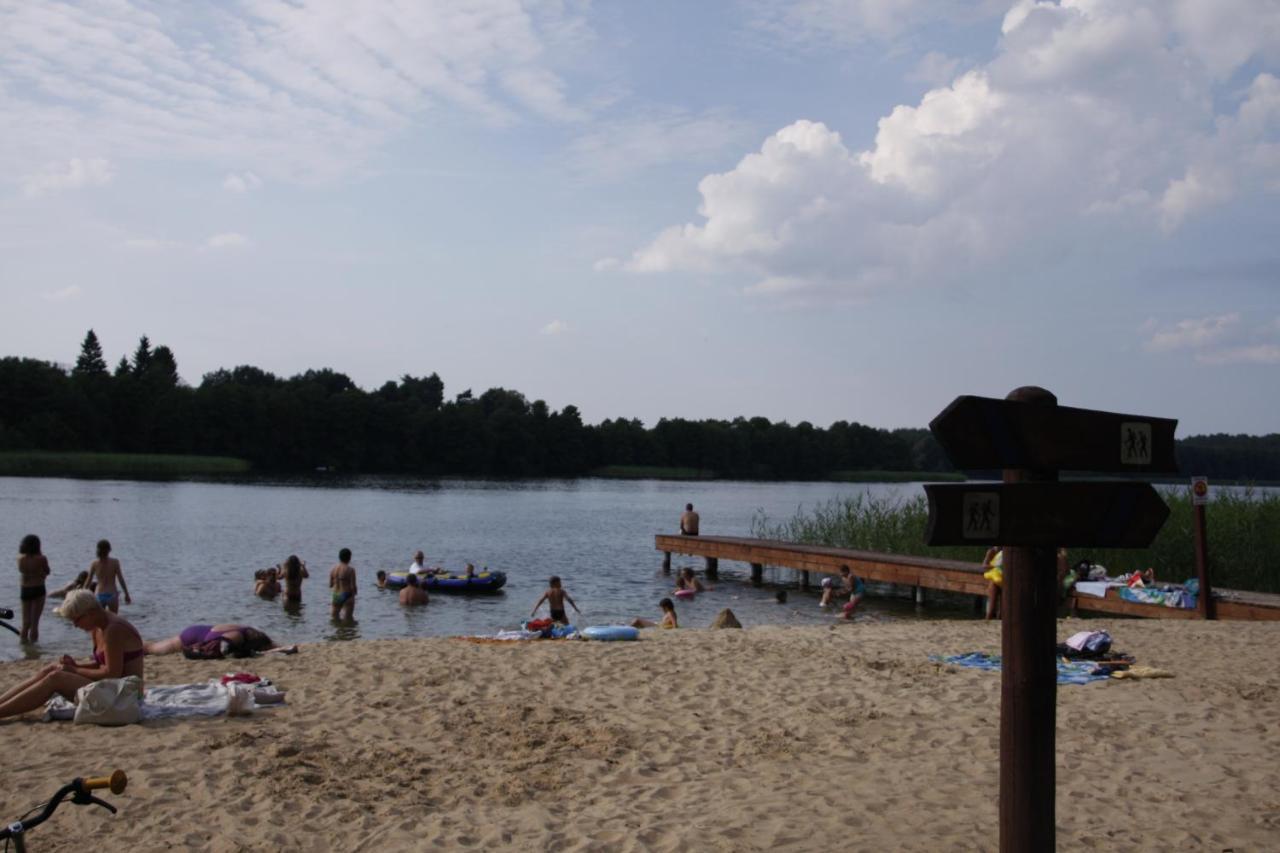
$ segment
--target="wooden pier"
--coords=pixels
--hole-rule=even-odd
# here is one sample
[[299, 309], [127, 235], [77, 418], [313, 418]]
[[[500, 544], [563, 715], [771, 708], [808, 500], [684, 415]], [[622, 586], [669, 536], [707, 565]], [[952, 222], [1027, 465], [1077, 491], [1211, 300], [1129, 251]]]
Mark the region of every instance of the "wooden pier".
[[[753, 582], [760, 583], [765, 566], [793, 569], [800, 573], [799, 582], [803, 589], [809, 586], [812, 573], [837, 576], [841, 566], [848, 566], [854, 575], [863, 579], [913, 588], [916, 602], [924, 601], [924, 591], [930, 589], [977, 596], [986, 595], [987, 584], [981, 564], [916, 556], [860, 551], [779, 541], [737, 537], [665, 535], [655, 536], [655, 549], [664, 553], [664, 568], [669, 568], [672, 553], [705, 558], [707, 577], [716, 578], [720, 559], [749, 563]], [[1066, 603], [1073, 611], [1106, 613], [1147, 618], [1200, 619], [1199, 611], [1133, 602], [1120, 598], [1115, 588], [1104, 598], [1072, 593]], [[1280, 595], [1235, 591], [1215, 587], [1216, 618], [1228, 620], [1280, 620]]]

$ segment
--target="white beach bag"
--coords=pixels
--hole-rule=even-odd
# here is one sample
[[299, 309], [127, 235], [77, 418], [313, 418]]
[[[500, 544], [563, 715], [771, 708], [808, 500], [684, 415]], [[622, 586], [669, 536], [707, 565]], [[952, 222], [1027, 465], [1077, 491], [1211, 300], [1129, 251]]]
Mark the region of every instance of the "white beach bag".
[[140, 718], [141, 680], [138, 676], [129, 676], [118, 679], [102, 679], [83, 686], [77, 692], [76, 708], [73, 719], [76, 724], [123, 725], [138, 722]]

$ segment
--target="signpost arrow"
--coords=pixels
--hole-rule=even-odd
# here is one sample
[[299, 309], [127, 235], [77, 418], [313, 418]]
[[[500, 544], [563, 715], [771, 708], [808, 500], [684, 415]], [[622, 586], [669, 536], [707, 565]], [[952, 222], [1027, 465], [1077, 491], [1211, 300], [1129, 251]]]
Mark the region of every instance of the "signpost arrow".
[[1044, 406], [1022, 401], [964, 395], [957, 398], [930, 423], [930, 429], [954, 465], [961, 470], [1012, 469], [1177, 473], [1174, 436], [1177, 420], [1054, 406]]
[[1000, 483], [975, 482], [959, 484], [925, 484], [930, 511], [925, 541], [929, 545], [1000, 545], [1004, 546], [1142, 548], [1150, 544], [1169, 515], [1169, 508], [1150, 484], [1138, 482]]

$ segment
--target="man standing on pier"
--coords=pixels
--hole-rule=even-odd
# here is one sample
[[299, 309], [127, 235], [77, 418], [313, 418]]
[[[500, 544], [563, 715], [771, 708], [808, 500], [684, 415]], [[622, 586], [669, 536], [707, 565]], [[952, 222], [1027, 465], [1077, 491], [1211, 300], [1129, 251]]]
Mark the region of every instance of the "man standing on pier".
[[684, 512], [681, 516], [680, 521], [680, 535], [695, 536], [699, 535], [699, 515], [695, 512], [691, 503], [687, 503]]

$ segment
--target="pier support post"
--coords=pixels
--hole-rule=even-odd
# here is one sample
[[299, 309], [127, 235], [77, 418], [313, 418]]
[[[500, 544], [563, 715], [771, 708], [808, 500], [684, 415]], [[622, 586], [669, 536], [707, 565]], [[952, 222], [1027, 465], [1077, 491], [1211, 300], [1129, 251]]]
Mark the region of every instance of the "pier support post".
[[671, 552], [665, 550], [662, 563], [662, 570], [664, 574], [669, 574], [671, 570]]
[[811, 584], [810, 573], [807, 569], [800, 572], [800, 586], [802, 590], [809, 591]]
[[760, 586], [763, 581], [763, 564], [757, 563], [751, 563], [751, 583], [755, 586]]
[[914, 597], [916, 606], [924, 606], [925, 602], [925, 586], [915, 586]]
[[714, 557], [706, 557], [706, 567], [705, 571], [707, 578], [714, 579], [718, 578], [718, 558]]

